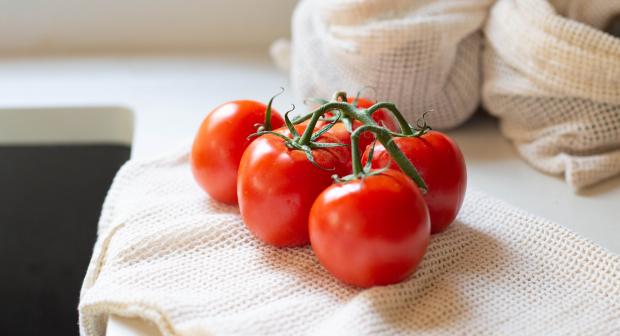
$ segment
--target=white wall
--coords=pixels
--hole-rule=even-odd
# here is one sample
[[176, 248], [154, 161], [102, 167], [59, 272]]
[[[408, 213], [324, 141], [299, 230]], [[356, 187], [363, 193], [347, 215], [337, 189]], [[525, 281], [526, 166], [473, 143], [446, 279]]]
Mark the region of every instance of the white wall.
[[290, 35], [290, 17], [297, 0], [0, 0], [0, 54], [11, 54], [83, 52], [189, 50], [249, 49], [265, 48], [276, 38]]

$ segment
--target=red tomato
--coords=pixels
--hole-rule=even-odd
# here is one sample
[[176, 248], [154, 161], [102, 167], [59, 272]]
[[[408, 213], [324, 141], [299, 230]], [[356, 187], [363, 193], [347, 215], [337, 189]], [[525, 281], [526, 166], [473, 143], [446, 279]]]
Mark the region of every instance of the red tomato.
[[[394, 141], [416, 168], [428, 186], [428, 192], [423, 196], [429, 208], [432, 233], [439, 233], [446, 229], [455, 219], [461, 207], [466, 190], [467, 178], [465, 163], [461, 152], [456, 143], [443, 133], [435, 131], [430, 131], [419, 137], [406, 137], [394, 138]], [[373, 169], [387, 166], [399, 168], [382, 145], [378, 143], [375, 147], [372, 163]], [[369, 147], [363, 155], [362, 162], [367, 162]]]
[[[243, 155], [239, 169], [237, 191], [242, 218], [244, 223], [253, 234], [266, 243], [280, 247], [304, 245], [308, 243], [308, 215], [313, 202], [320, 193], [332, 183], [332, 174], [344, 174], [344, 165], [350, 153], [346, 147], [338, 147], [312, 150], [314, 159], [319, 166], [333, 170], [323, 170], [313, 165], [308, 159], [304, 151], [288, 148], [282, 138], [268, 134], [258, 138], [248, 147]], [[334, 143], [338, 140], [325, 133], [316, 141]], [[301, 133], [306, 128], [302, 125], [297, 125], [296, 129]], [[277, 130], [290, 138], [288, 130]]]
[[309, 220], [309, 229], [311, 245], [321, 264], [337, 278], [345, 283], [361, 287], [392, 284], [403, 280], [413, 272], [423, 257], [429, 241], [430, 229], [428, 210], [419, 190], [407, 176], [395, 170], [389, 170], [383, 173], [332, 185], [317, 197], [311, 210]]
[[[263, 124], [265, 120], [266, 105], [259, 102], [247, 100], [240, 100], [224, 104], [216, 108], [205, 118], [200, 127], [193, 143], [191, 155], [191, 166], [194, 177], [200, 186], [215, 200], [230, 204], [237, 204], [236, 188], [238, 167], [243, 153], [252, 140], [246, 138], [257, 131], [256, 124]], [[284, 123], [284, 119], [272, 108], [271, 123], [273, 128], [281, 127]]]

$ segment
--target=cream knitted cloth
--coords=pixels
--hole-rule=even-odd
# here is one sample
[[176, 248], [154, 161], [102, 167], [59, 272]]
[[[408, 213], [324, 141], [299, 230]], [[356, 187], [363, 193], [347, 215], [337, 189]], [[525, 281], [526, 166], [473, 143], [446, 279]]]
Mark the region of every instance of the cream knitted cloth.
[[483, 63], [484, 82], [483, 91], [483, 102], [488, 111], [500, 118], [502, 132], [514, 142], [519, 153], [533, 166], [547, 173], [564, 174], [569, 185], [576, 189], [588, 186], [620, 173], [620, 39], [602, 31], [613, 17], [620, 14], [620, 0], [499, 0], [494, 4], [484, 29], [486, 41]]
[[125, 165], [117, 176], [105, 202], [99, 228], [99, 236], [83, 286], [79, 308], [81, 333], [87, 335], [104, 335], [108, 315], [138, 316], [154, 322], [163, 334], [194, 335], [230, 334], [335, 335], [376, 334], [465, 334], [620, 335], [620, 258], [553, 223], [533, 216], [478, 192], [469, 191], [457, 221], [444, 233], [434, 236], [422, 264], [412, 278], [398, 285], [361, 290], [343, 285], [330, 276], [319, 264], [309, 248], [280, 249], [267, 246], [254, 239], [241, 222], [237, 208], [212, 202], [195, 184], [190, 173], [186, 153], [148, 161], [132, 161]]
[[480, 30], [493, 0], [462, 0], [456, 1], [430, 0], [301, 0], [295, 11], [292, 22], [292, 42], [291, 83], [298, 98], [318, 97], [329, 98], [335, 90], [345, 90], [352, 94], [365, 87], [374, 88], [364, 93], [377, 100], [394, 101], [409, 120], [415, 120], [430, 109], [435, 112], [428, 115], [428, 122], [435, 128], [450, 128], [460, 125], [473, 114], [479, 104], [480, 94], [480, 49], [482, 42]]

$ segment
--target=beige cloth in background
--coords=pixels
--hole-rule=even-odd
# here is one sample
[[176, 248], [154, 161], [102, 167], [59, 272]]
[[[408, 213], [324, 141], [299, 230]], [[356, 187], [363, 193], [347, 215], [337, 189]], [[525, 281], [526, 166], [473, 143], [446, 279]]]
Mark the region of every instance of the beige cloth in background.
[[365, 87], [364, 95], [374, 99], [393, 101], [410, 121], [414, 121], [427, 111], [434, 110], [428, 117], [429, 123], [435, 128], [450, 128], [460, 125], [474, 113], [480, 101], [480, 49], [482, 42], [480, 31], [492, 0], [467, 0], [453, 1], [431, 0], [301, 0], [293, 16], [291, 80], [294, 92], [299, 99], [314, 97], [330, 98], [335, 90], [346, 90], [351, 96]]
[[615, 15], [620, 14], [620, 0], [499, 0], [492, 8], [484, 30], [486, 41], [483, 63], [484, 80], [483, 104], [490, 113], [500, 118], [502, 132], [514, 142], [519, 153], [533, 166], [547, 173], [564, 174], [569, 185], [576, 189], [590, 185], [620, 173], [620, 39], [601, 31]]
[[85, 335], [104, 335], [108, 314], [140, 317], [154, 322], [164, 335], [260, 334], [265, 335], [367, 335], [412, 333], [418, 335], [474, 334], [495, 335], [620, 335], [620, 258], [555, 224], [524, 212], [476, 191], [469, 191], [457, 221], [444, 233], [433, 236], [427, 254], [414, 276], [400, 284], [363, 290], [343, 285], [333, 278], [319, 265], [310, 248], [279, 249], [259, 243], [244, 227], [236, 207], [221, 205], [209, 199], [195, 184], [190, 172], [186, 152], [148, 161], [131, 161], [123, 167], [115, 179], [104, 205], [99, 227], [99, 235], [83, 286], [79, 308], [81, 333]]

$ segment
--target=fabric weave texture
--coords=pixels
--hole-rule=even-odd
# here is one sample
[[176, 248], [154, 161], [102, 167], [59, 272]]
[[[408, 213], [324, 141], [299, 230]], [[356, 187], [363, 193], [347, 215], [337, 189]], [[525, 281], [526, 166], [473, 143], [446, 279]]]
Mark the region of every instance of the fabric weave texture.
[[412, 124], [427, 111], [429, 124], [438, 129], [452, 128], [463, 124], [477, 109], [481, 100], [485, 109], [501, 120], [501, 130], [515, 145], [520, 155], [534, 167], [549, 174], [564, 175], [566, 181], [575, 191], [620, 174], [620, 39], [603, 31], [620, 12], [620, 0], [466, 0], [452, 1], [430, 0], [302, 0], [293, 17], [291, 80], [294, 91], [299, 98], [317, 97], [328, 98], [335, 90], [344, 90], [352, 94], [364, 89], [363, 94], [375, 99], [394, 101]]
[[518, 151], [532, 166], [550, 174], [564, 174], [567, 183], [575, 189], [586, 187], [620, 173], [620, 39], [602, 31], [612, 18], [620, 13], [620, 1], [598, 0], [499, 0], [492, 9], [484, 29], [486, 44], [483, 61], [484, 82], [483, 91], [483, 104], [490, 113], [500, 118], [502, 133], [513, 141]]
[[236, 207], [219, 204], [209, 199], [195, 184], [188, 165], [188, 154], [184, 152], [146, 161], [130, 161], [118, 173], [105, 202], [99, 226], [99, 235], [83, 286], [79, 308], [81, 334], [86, 335], [104, 335], [108, 315], [137, 316], [153, 322], [164, 335], [364, 335], [413, 333], [422, 335], [471, 334], [500, 335], [616, 335], [620, 333], [620, 258], [552, 222], [536, 217], [477, 191], [469, 191], [457, 220], [446, 232], [433, 236], [423, 261], [414, 275], [403, 283], [363, 290], [344, 285], [329, 275], [320, 265], [309, 247], [284, 249], [267, 246], [254, 238], [243, 225]]
[[428, 115], [429, 123], [436, 128], [450, 128], [460, 125], [474, 113], [480, 101], [480, 52], [482, 41], [480, 30], [493, 0], [471, 0], [449, 1], [427, 0], [302, 0], [293, 15], [291, 80], [295, 94], [302, 99], [310, 97], [330, 98], [334, 91], [345, 90], [351, 95], [365, 88], [363, 93], [373, 99], [394, 101], [409, 120], [415, 120], [430, 110], [434, 112]]

